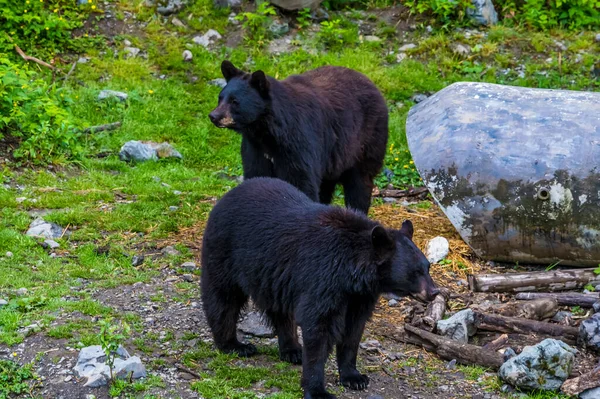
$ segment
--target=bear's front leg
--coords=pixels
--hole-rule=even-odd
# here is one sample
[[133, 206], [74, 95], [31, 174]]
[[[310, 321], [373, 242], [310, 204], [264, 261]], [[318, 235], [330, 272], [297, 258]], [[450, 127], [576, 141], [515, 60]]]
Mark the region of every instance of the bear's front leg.
[[324, 329], [316, 327], [312, 327], [308, 329], [302, 328], [304, 345], [303, 348], [303, 361], [302, 385], [304, 392], [304, 399], [337, 399], [325, 389], [325, 364], [332, 347], [328, 332]]
[[262, 150], [256, 145], [251, 142], [244, 136], [242, 139], [241, 151], [243, 170], [243, 176], [245, 180], [255, 177], [274, 177], [274, 166], [272, 160], [266, 158]]
[[356, 366], [358, 350], [360, 342], [366, 323], [366, 317], [352, 314], [349, 310], [346, 322], [346, 329], [341, 342], [336, 347], [336, 352], [340, 382], [343, 386], [355, 390], [363, 390], [367, 388], [369, 383], [369, 379], [367, 375], [362, 374], [357, 370]]

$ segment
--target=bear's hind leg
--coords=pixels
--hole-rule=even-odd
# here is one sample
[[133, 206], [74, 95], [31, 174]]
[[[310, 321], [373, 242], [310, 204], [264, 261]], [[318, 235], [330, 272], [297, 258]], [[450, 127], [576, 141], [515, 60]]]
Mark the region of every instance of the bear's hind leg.
[[227, 353], [235, 353], [240, 356], [245, 357], [251, 356], [257, 353], [256, 347], [251, 344], [245, 344], [238, 341], [237, 336], [237, 323], [242, 307], [246, 304], [248, 297], [238, 288], [233, 288], [228, 291], [212, 287], [204, 290], [202, 294], [203, 303], [207, 320], [213, 334], [215, 344], [220, 351]]
[[371, 202], [371, 197], [374, 184], [373, 183], [373, 178], [363, 173], [356, 166], [342, 173], [341, 181], [344, 188], [345, 203], [346, 207], [357, 210], [367, 215]]
[[281, 360], [294, 364], [302, 364], [302, 347], [298, 341], [297, 326], [292, 315], [276, 314], [267, 312], [267, 316], [275, 329], [278, 337], [279, 351]]
[[322, 180], [319, 191], [319, 202], [323, 204], [330, 204], [332, 200], [335, 190], [337, 183], [336, 181], [328, 180]]

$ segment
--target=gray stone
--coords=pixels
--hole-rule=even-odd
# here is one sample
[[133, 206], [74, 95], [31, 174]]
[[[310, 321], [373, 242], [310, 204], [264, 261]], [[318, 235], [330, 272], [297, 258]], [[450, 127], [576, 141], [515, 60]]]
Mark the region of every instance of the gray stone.
[[213, 0], [213, 3], [216, 8], [225, 8], [229, 7], [232, 9], [239, 9], [241, 6], [241, 0]]
[[172, 24], [177, 27], [184, 28], [186, 27], [183, 22], [178, 19], [179, 18], [173, 17], [171, 21]]
[[598, 33], [597, 35], [596, 33], [595, 40], [595, 41], [600, 43], [600, 33]]
[[8, 305], [8, 301], [4, 299], [0, 299], [0, 308], [2, 308], [4, 306]]
[[[86, 387], [96, 387], [108, 384], [111, 375], [109, 366], [106, 363], [107, 357], [99, 344], [81, 349], [78, 358], [77, 363], [73, 369], [80, 378], [87, 377]], [[115, 354], [113, 373], [115, 377], [124, 379], [130, 377], [136, 379], [146, 377], [146, 370], [139, 357], [130, 355], [124, 348], [120, 347]]]
[[360, 348], [369, 352], [378, 352], [381, 347], [381, 343], [378, 340], [370, 339], [360, 343]]
[[196, 270], [197, 268], [197, 266], [195, 262], [191, 262], [191, 261], [189, 262], [184, 262], [180, 267], [185, 270], [189, 272], [192, 272]]
[[364, 36], [364, 41], [367, 42], [380, 42], [382, 39], [380, 37], [373, 35], [368, 35]]
[[565, 325], [571, 325], [573, 316], [571, 312], [565, 311], [558, 311], [552, 318], [551, 320], [560, 324]]
[[515, 351], [511, 348], [509, 347], [505, 349], [503, 353], [503, 359], [505, 362], [513, 357], [517, 355]]
[[596, 387], [598, 388], [594, 388], [586, 390], [580, 393], [579, 396], [580, 399], [596, 399], [600, 398], [600, 387]]
[[498, 21], [498, 16], [493, 4], [492, 0], [472, 0], [473, 8], [467, 8], [466, 12], [467, 14], [475, 24], [482, 25], [495, 25]]
[[399, 63], [403, 61], [403, 60], [407, 58], [407, 55], [403, 52], [401, 52], [396, 55], [396, 62]]
[[[167, 16], [178, 12], [183, 9], [187, 1], [183, 0], [168, 0], [164, 5], [165, 1], [159, 1], [159, 7], [157, 7], [157, 12], [162, 15]], [[155, 2], [151, 1], [146, 4], [152, 4]]]
[[219, 78], [211, 80], [207, 83], [210, 85], [216, 86], [222, 88], [223, 88], [227, 85], [227, 81], [223, 78]]
[[454, 370], [456, 367], [457, 361], [456, 359], [452, 359], [446, 364], [445, 368], [449, 370]]
[[471, 309], [466, 309], [456, 313], [448, 319], [438, 321], [437, 326], [438, 334], [460, 342], [467, 343], [469, 337], [474, 335], [476, 332], [474, 314]]
[[191, 51], [189, 50], [184, 50], [182, 54], [183, 60], [187, 62], [192, 60], [193, 59], [193, 55]]
[[146, 258], [142, 255], [134, 255], [132, 258], [132, 266], [136, 267], [142, 265], [145, 259]]
[[60, 247], [60, 244], [55, 241], [51, 239], [46, 239], [45, 241], [44, 239], [44, 244], [45, 244], [51, 249], [55, 249]]
[[272, 33], [273, 37], [277, 38], [282, 36], [289, 32], [290, 28], [288, 23], [282, 21], [274, 20], [270, 25], [268, 30]]
[[427, 244], [425, 253], [428, 260], [431, 264], [437, 263], [444, 259], [448, 255], [449, 251], [449, 243], [447, 239], [443, 237], [438, 236], [430, 240]]
[[80, 57], [77, 61], [78, 64], [84, 64], [89, 62], [89, 58], [85, 57]]
[[133, 58], [137, 56], [140, 52], [140, 49], [136, 47], [125, 47], [124, 49], [124, 53], [125, 51], [127, 57]]
[[169, 206], [169, 211], [173, 212], [178, 210], [180, 208], [177, 206]]
[[181, 252], [173, 247], [174, 246], [168, 246], [164, 248], [163, 248], [161, 252], [165, 255], [173, 256], [177, 256], [181, 254]]
[[15, 293], [16, 296], [21, 297], [28, 295], [29, 292], [28, 291], [26, 288], [20, 288], [16, 290]]
[[99, 94], [97, 98], [99, 100], [104, 100], [110, 98], [115, 98], [121, 101], [123, 101], [127, 100], [128, 96], [126, 93], [117, 91], [109, 90], [102, 90]]
[[401, 52], [405, 52], [409, 50], [411, 50], [417, 48], [417, 45], [412, 43], [407, 43], [409, 44], [404, 44], [404, 45], [400, 47], [398, 51]]
[[460, 44], [462, 43], [457, 43], [452, 46], [452, 48], [453, 52], [460, 55], [464, 56], [468, 55], [471, 51], [471, 49], [468, 45]]
[[123, 45], [126, 47], [128, 47], [132, 46], [132, 44], [128, 39], [124, 39], [123, 41]]
[[119, 158], [123, 161], [135, 161], [139, 162], [151, 160], [155, 160], [159, 158], [176, 158], [181, 159], [182, 155], [177, 151], [168, 143], [158, 143], [147, 141], [136, 141], [132, 140], [123, 145], [119, 153]]
[[581, 322], [579, 329], [578, 340], [578, 345], [582, 346], [582, 347], [600, 354], [600, 313], [596, 313], [589, 318]]
[[7, 251], [5, 255], [5, 256], [9, 258], [13, 257], [13, 253], [11, 251]]
[[533, 390], [537, 389], [554, 391], [559, 389], [563, 383], [568, 378], [577, 351], [561, 341], [553, 339], [546, 339], [536, 345], [525, 347], [521, 353], [505, 362], [501, 367], [499, 371], [499, 375], [501, 379], [515, 387], [520, 389]]
[[275, 335], [271, 327], [266, 324], [258, 312], [253, 311], [248, 313], [242, 322], [238, 324], [238, 329], [244, 333], [252, 335], [257, 337], [270, 338], [274, 337]]
[[393, 307], [397, 306], [398, 305], [398, 301], [395, 299], [390, 299], [388, 302], [388, 306]]
[[193, 282], [194, 280], [194, 279], [193, 275], [189, 274], [184, 274], [182, 277], [184, 281], [189, 282]]
[[381, 396], [376, 394], [375, 395], [371, 395], [366, 399], [385, 399]]
[[63, 233], [63, 228], [58, 225], [54, 223], [48, 222], [40, 218], [37, 218], [31, 223], [27, 232], [26, 233], [27, 236], [38, 237], [43, 237], [49, 239], [56, 239], [61, 237]]
[[424, 94], [416, 94], [412, 96], [411, 99], [413, 101], [416, 103], [420, 103], [426, 100], [427, 100], [428, 96]]
[[593, 309], [595, 313], [599, 313], [600, 311], [600, 301], [598, 301], [593, 304]]
[[206, 48], [216, 40], [218, 40], [222, 38], [222, 37], [216, 30], [210, 29], [203, 35], [201, 36], [196, 36], [191, 40], [195, 43]]
[[314, 9], [320, 5], [323, 0], [271, 0], [270, 3], [275, 5], [283, 9], [288, 10], [299, 10], [307, 8]]
[[182, 195], [182, 192], [178, 190], [176, 190], [172, 192], [174, 193], [172, 194], [177, 195]]

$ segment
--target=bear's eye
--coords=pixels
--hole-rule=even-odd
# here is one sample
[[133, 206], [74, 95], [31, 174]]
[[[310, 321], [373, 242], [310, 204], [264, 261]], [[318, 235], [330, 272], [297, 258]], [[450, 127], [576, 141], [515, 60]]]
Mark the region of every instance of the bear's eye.
[[230, 98], [229, 101], [231, 105], [239, 105], [239, 103], [237, 99], [235, 98]]

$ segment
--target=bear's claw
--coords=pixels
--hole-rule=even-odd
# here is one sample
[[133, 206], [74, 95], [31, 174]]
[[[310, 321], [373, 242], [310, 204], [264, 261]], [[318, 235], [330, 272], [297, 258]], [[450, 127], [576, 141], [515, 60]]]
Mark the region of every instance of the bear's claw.
[[369, 383], [369, 379], [367, 375], [356, 373], [358, 374], [353, 374], [349, 376], [345, 376], [340, 378], [341, 383], [344, 387], [349, 388], [353, 390], [363, 390], [367, 388]]

